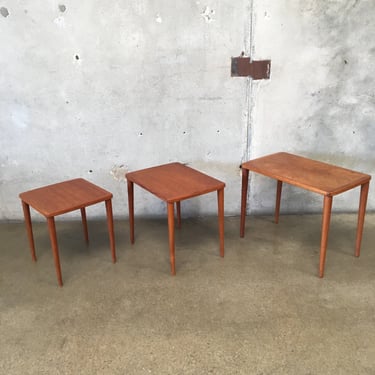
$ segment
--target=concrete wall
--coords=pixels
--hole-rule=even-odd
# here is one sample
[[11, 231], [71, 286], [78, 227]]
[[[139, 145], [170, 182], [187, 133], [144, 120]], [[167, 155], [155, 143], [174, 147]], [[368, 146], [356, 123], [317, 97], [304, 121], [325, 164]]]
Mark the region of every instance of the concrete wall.
[[[375, 68], [375, 25], [373, 21], [375, 14], [375, 1], [363, 0], [254, 0], [253, 53], [255, 57], [272, 58], [271, 81], [253, 83], [253, 92], [250, 156], [255, 157], [269, 153], [285, 150], [374, 175], [375, 171], [375, 96], [374, 92]], [[283, 191], [282, 210], [291, 212], [320, 211], [322, 207], [321, 196], [288, 186]], [[256, 175], [251, 182], [252, 196], [250, 210], [261, 212], [272, 212], [274, 205], [275, 182]], [[358, 209], [359, 188], [333, 198], [333, 209], [339, 211], [354, 211]], [[375, 207], [375, 181], [371, 182], [367, 208], [372, 211]]]
[[[113, 192], [116, 217], [127, 215], [126, 185], [121, 177], [123, 172], [178, 160], [227, 182], [225, 210], [227, 215], [239, 214], [240, 175], [239, 164], [246, 159], [281, 150], [302, 154], [373, 174], [375, 169], [373, 120], [374, 104], [372, 68], [375, 53], [372, 17], [375, 11], [375, 3], [368, 1], [275, 1], [255, 0], [189, 1], [173, 2], [165, 0], [83, 1], [1, 0], [0, 5], [0, 220], [23, 218], [18, 193], [36, 187], [75, 177], [83, 177]], [[247, 78], [230, 78], [230, 57], [251, 51], [255, 59], [272, 59], [271, 80], [253, 82]], [[274, 206], [274, 183], [262, 177], [252, 177], [250, 188], [250, 211], [269, 212]], [[282, 207], [284, 212], [318, 211], [321, 207], [321, 197], [286, 187]], [[135, 195], [136, 214], [146, 216], [165, 215], [165, 204], [137, 188]], [[216, 195], [211, 194], [181, 205], [184, 214], [204, 215], [216, 212]], [[334, 208], [347, 211], [357, 209], [358, 191], [337, 198]], [[92, 207], [89, 212], [90, 217], [104, 215], [104, 207]], [[374, 209], [373, 187], [371, 187], [368, 208]]]

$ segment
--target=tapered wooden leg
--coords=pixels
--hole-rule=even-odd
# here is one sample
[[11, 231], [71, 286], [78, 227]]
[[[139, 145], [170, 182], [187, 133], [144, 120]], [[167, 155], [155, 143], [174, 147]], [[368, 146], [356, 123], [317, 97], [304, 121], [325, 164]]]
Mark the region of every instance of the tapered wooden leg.
[[55, 266], [56, 273], [59, 286], [63, 286], [61, 271], [59, 256], [59, 252], [58, 248], [56, 232], [54, 217], [48, 217], [47, 220], [49, 232], [50, 239], [52, 248]]
[[282, 186], [283, 182], [279, 180], [278, 179], [277, 184], [276, 198], [275, 215], [275, 223], [278, 224], [279, 220], [280, 208], [281, 196], [282, 190]]
[[130, 235], [130, 240], [131, 244], [134, 244], [134, 195], [134, 186], [133, 182], [128, 180], [127, 182], [128, 194], [128, 201], [129, 215]]
[[332, 205], [332, 196], [324, 196], [323, 210], [322, 229], [321, 238], [320, 257], [319, 272], [319, 276], [321, 279], [324, 275], [324, 271], [326, 255], [327, 244], [328, 242], [328, 237], [330, 222], [331, 213]]
[[369, 189], [369, 181], [361, 186], [360, 199], [358, 217], [357, 230], [356, 241], [355, 256], [358, 257], [360, 256], [360, 251], [362, 238], [364, 221], [367, 202], [368, 193]]
[[108, 228], [110, 243], [112, 258], [112, 262], [115, 263], [116, 261], [115, 241], [114, 231], [113, 218], [112, 206], [111, 199], [105, 201], [107, 218]]
[[86, 212], [85, 207], [84, 207], [80, 209], [84, 233], [86, 243], [88, 244], [89, 242], [88, 229], [86, 216]]
[[170, 258], [171, 270], [171, 274], [174, 275], [176, 274], [175, 267], [175, 243], [174, 222], [174, 203], [172, 202], [173, 203], [168, 202], [167, 204], [168, 214], [168, 226], [169, 240]]
[[177, 225], [178, 223], [177, 227], [180, 228], [181, 228], [181, 208], [180, 201], [178, 201], [177, 203], [176, 201], [176, 205], [177, 219]]
[[30, 213], [30, 208], [28, 204], [23, 201], [22, 200], [22, 204], [25, 221], [27, 232], [29, 243], [32, 258], [33, 262], [37, 260], [35, 251], [35, 247], [33, 234], [31, 218]]
[[220, 256], [224, 258], [224, 188], [221, 189], [217, 191], [218, 205], [218, 216], [219, 228], [220, 248]]
[[242, 168], [242, 179], [241, 200], [241, 207], [240, 228], [240, 237], [244, 237], [245, 231], [245, 226], [246, 210], [247, 200], [248, 184], [248, 180], [249, 170]]

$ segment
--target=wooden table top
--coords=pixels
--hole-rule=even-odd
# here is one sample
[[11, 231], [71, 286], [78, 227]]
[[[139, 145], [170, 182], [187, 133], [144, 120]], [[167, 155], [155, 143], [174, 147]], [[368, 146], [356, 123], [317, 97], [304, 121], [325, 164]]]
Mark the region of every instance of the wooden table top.
[[333, 196], [363, 184], [367, 182], [371, 179], [370, 175], [358, 172], [333, 165], [314, 160], [284, 152], [279, 152], [249, 161], [242, 164], [242, 168], [300, 187], [320, 194]]
[[127, 173], [126, 176], [127, 180], [135, 183], [165, 201], [170, 203], [179, 201], [204, 194], [221, 189], [225, 187], [225, 183], [180, 163], [171, 163]]
[[93, 184], [82, 178], [78, 178], [42, 187], [19, 194], [20, 199], [25, 202], [46, 217], [52, 217], [101, 202], [112, 198], [112, 193], [109, 192]]

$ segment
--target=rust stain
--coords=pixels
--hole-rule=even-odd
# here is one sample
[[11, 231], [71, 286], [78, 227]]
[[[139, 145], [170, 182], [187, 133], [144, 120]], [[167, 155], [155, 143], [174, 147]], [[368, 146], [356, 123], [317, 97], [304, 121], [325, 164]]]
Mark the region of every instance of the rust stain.
[[231, 66], [231, 76], [234, 77], [242, 76], [243, 77], [251, 76], [254, 80], [265, 79], [269, 79], [270, 77], [271, 60], [267, 60], [251, 61], [249, 57], [245, 57], [239, 56], [241, 57], [232, 57]]

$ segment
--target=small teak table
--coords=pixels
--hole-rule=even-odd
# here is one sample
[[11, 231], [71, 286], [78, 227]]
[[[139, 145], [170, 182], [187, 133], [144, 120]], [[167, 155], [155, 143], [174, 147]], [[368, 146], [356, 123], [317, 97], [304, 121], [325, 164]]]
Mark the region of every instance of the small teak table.
[[50, 239], [52, 247], [57, 277], [59, 286], [63, 286], [54, 217], [69, 212], [80, 209], [86, 243], [89, 241], [85, 207], [101, 202], [105, 202], [109, 235], [113, 264], [116, 260], [112, 206], [112, 193], [105, 190], [81, 178], [71, 180], [42, 187], [19, 194], [22, 203], [27, 231], [31, 252], [32, 260], [36, 261], [35, 247], [34, 242], [30, 212], [30, 206], [47, 218]]
[[355, 256], [359, 257], [362, 237], [364, 220], [369, 187], [370, 175], [362, 173], [314, 160], [284, 152], [280, 152], [245, 162], [241, 165], [242, 169], [242, 185], [241, 208], [240, 237], [244, 237], [249, 171], [252, 171], [273, 178], [277, 180], [276, 204], [275, 213], [275, 222], [278, 223], [279, 217], [282, 186], [283, 182], [320, 194], [324, 196], [323, 207], [323, 212], [322, 229], [320, 251], [319, 274], [320, 278], [324, 276], [324, 270], [333, 196], [334, 196], [361, 185], [356, 241]]
[[172, 276], [176, 274], [175, 267], [175, 237], [174, 214], [174, 204], [176, 203], [178, 226], [180, 228], [181, 224], [180, 201], [186, 199], [212, 192], [217, 191], [219, 228], [220, 246], [220, 255], [224, 257], [224, 191], [225, 183], [218, 180], [180, 163], [176, 162], [153, 167], [128, 173], [126, 175], [128, 191], [129, 220], [130, 224], [130, 240], [133, 245], [134, 241], [134, 183], [153, 194], [167, 203], [169, 242], [171, 272]]

